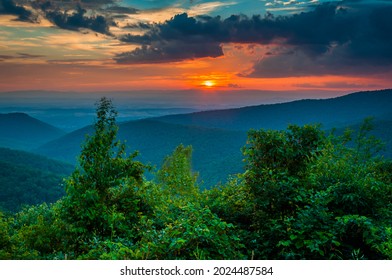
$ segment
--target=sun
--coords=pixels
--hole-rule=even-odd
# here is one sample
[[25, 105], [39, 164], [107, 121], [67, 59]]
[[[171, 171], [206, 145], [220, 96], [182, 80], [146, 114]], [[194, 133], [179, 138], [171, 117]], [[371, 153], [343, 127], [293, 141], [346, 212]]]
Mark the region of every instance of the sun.
[[210, 80], [205, 80], [207, 81], [203, 81], [203, 83], [202, 83], [205, 87], [210, 88], [214, 86], [215, 86], [216, 83], [214, 81]]

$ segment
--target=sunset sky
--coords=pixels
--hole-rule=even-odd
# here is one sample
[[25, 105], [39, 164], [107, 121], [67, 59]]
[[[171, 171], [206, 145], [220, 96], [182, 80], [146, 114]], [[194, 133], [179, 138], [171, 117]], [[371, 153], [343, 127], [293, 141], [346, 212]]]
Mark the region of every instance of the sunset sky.
[[313, 0], [230, 0], [226, 1], [186, 0], [80, 0], [47, 1], [43, 0], [0, 0], [0, 91], [38, 90], [92, 92], [99, 91], [157, 91], [161, 90], [215, 92], [277, 91], [310, 92], [346, 92], [387, 88], [392, 88], [392, 0], [357, 0], [335, 1]]

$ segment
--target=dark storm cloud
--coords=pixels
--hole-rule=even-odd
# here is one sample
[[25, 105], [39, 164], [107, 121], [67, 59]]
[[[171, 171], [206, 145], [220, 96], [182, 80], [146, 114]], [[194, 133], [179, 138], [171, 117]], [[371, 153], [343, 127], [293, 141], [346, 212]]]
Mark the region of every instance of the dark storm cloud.
[[107, 12], [122, 14], [136, 14], [140, 11], [137, 9], [129, 7], [117, 6], [111, 6], [103, 9], [103, 10]]
[[13, 0], [0, 0], [0, 14], [7, 14], [14, 15], [18, 16], [18, 20], [22, 21], [31, 22], [35, 22], [38, 18], [29, 10], [20, 5], [16, 4]]
[[140, 23], [128, 24], [123, 28], [137, 29], [146, 30], [152, 29], [151, 28], [151, 24], [146, 23], [142, 22], [138, 22]]
[[[339, 74], [370, 75], [391, 70], [392, 62], [392, 6], [386, 6], [382, 7], [376, 7], [372, 9], [353, 12], [346, 11], [341, 15], [347, 20], [347, 24], [337, 25], [335, 29], [331, 29], [330, 36], [325, 29], [323, 41], [316, 38], [314, 41], [310, 36], [305, 41], [301, 41], [303, 37], [293, 39], [289, 39], [284, 52], [278, 53], [265, 57], [254, 65], [253, 72], [249, 75], [252, 77], [278, 77], [295, 76]], [[315, 29], [318, 29], [319, 25], [315, 25]], [[336, 34], [332, 34], [333, 30], [336, 30]]]
[[[87, 3], [93, 5], [102, 5], [111, 4], [116, 2], [116, 0], [82, 0], [79, 2], [83, 3]], [[73, 0], [69, 0], [69, 2], [73, 2]]]
[[[205, 16], [196, 18], [190, 17], [186, 14], [177, 15], [164, 23], [152, 25], [147, 33], [143, 35], [126, 35], [121, 40], [125, 42], [144, 45], [144, 49], [148, 49], [151, 46], [164, 52], [167, 42], [183, 42], [179, 47], [179, 52], [185, 44], [197, 45], [201, 46], [206, 43], [216, 46], [209, 54], [208, 49], [205, 55], [215, 57], [217, 53], [216, 49], [222, 43], [244, 43], [267, 44], [283, 38], [286, 44], [296, 45], [300, 45], [310, 54], [322, 53], [326, 51], [330, 42], [344, 42], [348, 40], [350, 34], [355, 30], [357, 23], [357, 18], [345, 16], [346, 12], [336, 7], [336, 5], [323, 5], [318, 7], [313, 11], [292, 16], [282, 16], [274, 17], [271, 13], [264, 16], [257, 15], [252, 17], [248, 17], [243, 15], [234, 15], [224, 20], [219, 17], [211, 17]], [[137, 52], [139, 53], [142, 47], [134, 52], [127, 53], [132, 57], [128, 62], [132, 62]]]
[[[215, 57], [222, 56], [223, 52], [220, 45], [221, 41], [217, 36], [223, 39], [221, 31], [214, 28], [220, 28], [220, 18], [215, 18], [201, 19], [197, 20], [185, 14], [179, 14], [163, 24], [159, 24], [151, 25], [149, 31], [144, 35], [125, 35], [121, 40], [125, 42], [143, 45], [133, 51], [120, 54], [114, 58], [119, 63], [153, 63], [179, 61], [187, 59], [191, 59], [205, 57]], [[146, 29], [148, 26], [144, 26]]]
[[[77, 30], [80, 28], [87, 28], [99, 33], [110, 34], [109, 29], [110, 26], [116, 24], [111, 19], [101, 15], [86, 16], [86, 11], [81, 5], [82, 2], [84, 7], [89, 7], [89, 9], [95, 11], [103, 5], [114, 2], [111, 0], [84, 0], [77, 3], [72, 0], [59, 2], [51, 1], [34, 1], [30, 2], [9, 0], [0, 0], [0, 14], [9, 14], [18, 16], [18, 20], [35, 23], [39, 22], [39, 15], [46, 18], [60, 28], [72, 30]], [[21, 3], [29, 7], [27, 10]], [[71, 13], [67, 12], [70, 10], [74, 12]]]
[[191, 40], [185, 41], [180, 41], [173, 40], [166, 42], [159, 42], [156, 46], [154, 42], [150, 45], [145, 45], [130, 52], [123, 53], [116, 56], [115, 59], [118, 63], [132, 64], [133, 63], [143, 64], [150, 63], [160, 63], [180, 61], [182, 60], [206, 57], [218, 57], [223, 55], [223, 52], [220, 46], [215, 42], [210, 42], [204, 41], [203, 45], [198, 42], [192, 42]]
[[93, 16], [85, 16], [87, 11], [78, 5], [75, 10], [72, 14], [68, 14], [67, 12], [56, 9], [52, 10], [44, 7], [42, 7], [43, 11], [45, 12], [46, 18], [59, 27], [64, 29], [73, 30], [77, 30], [80, 28], [86, 28], [99, 33], [110, 35], [109, 27], [115, 24], [110, 20], [101, 15]]
[[194, 18], [185, 14], [177, 15], [164, 23], [151, 25], [149, 30], [143, 35], [128, 35], [121, 38], [122, 41], [143, 46], [133, 51], [118, 55], [115, 59], [120, 63], [142, 63], [175, 61], [200, 57], [215, 57], [223, 55], [221, 44], [226, 43], [269, 44], [273, 43], [280, 46], [275, 50], [271, 48], [270, 55], [266, 55], [255, 65], [250, 77], [268, 77], [301, 76], [312, 74], [324, 75], [342, 73], [364, 73], [383, 71], [383, 67], [390, 67], [392, 63], [392, 5], [367, 6], [361, 9], [357, 6], [350, 8], [349, 1], [325, 4], [319, 5], [310, 11], [288, 16], [274, 16], [270, 13], [263, 16], [248, 17], [243, 15], [234, 15], [224, 20], [219, 17], [210, 17], [206, 16]]

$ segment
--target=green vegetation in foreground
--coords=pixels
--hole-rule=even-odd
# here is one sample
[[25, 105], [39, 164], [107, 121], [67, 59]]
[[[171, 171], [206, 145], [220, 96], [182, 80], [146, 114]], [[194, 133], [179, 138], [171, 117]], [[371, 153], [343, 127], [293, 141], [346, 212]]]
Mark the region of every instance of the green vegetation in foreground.
[[290, 126], [285, 131], [267, 130], [249, 130], [247, 143], [243, 150], [247, 171], [230, 179], [226, 184], [201, 192], [197, 182], [197, 175], [191, 169], [192, 148], [180, 145], [164, 161], [153, 181], [147, 181], [142, 174], [150, 168], [136, 160], [137, 154], [125, 155], [125, 145], [115, 140], [118, 128], [115, 123], [116, 113], [109, 100], [103, 98], [98, 105], [94, 134], [86, 139], [79, 158], [79, 166], [66, 181], [66, 195], [55, 203], [29, 207], [10, 217], [0, 213], [0, 258], [5, 259], [286, 259], [392, 259], [392, 162], [376, 156], [380, 143], [366, 136], [371, 127], [371, 121], [366, 119], [357, 134], [347, 131], [342, 137], [326, 136], [318, 126]]

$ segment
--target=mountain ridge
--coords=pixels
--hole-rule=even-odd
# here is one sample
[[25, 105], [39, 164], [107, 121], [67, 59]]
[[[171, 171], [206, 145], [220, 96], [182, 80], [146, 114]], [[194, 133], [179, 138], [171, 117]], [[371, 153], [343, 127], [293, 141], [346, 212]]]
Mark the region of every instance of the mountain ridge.
[[[277, 104], [249, 106], [240, 108], [174, 115], [123, 122], [118, 123], [119, 127], [118, 139], [127, 141], [128, 153], [137, 150], [141, 153], [137, 159], [145, 163], [149, 163], [159, 167], [167, 155], [171, 154], [175, 147], [180, 144], [193, 146], [193, 169], [201, 173], [201, 180], [210, 186], [225, 180], [229, 174], [240, 173], [243, 169], [241, 148], [246, 145], [246, 133], [250, 128], [259, 129], [286, 129], [288, 124], [295, 124], [300, 125], [312, 123], [321, 123], [326, 131], [332, 128], [357, 127], [366, 117], [375, 116], [375, 123], [381, 123], [385, 132], [378, 130], [377, 134], [389, 140], [388, 126], [392, 123], [392, 110], [389, 105], [392, 101], [392, 90], [386, 90], [354, 93], [339, 97], [328, 99], [306, 99]], [[74, 164], [81, 149], [81, 145], [87, 134], [93, 134], [93, 126], [90, 125], [52, 140], [38, 147], [35, 152], [53, 158]], [[387, 147], [392, 146], [391, 141], [387, 141]], [[222, 116], [214, 119], [214, 113]], [[241, 112], [233, 115], [232, 112]], [[231, 117], [232, 121], [228, 121]]]
[[[230, 160], [234, 157], [241, 163], [242, 155], [240, 150], [246, 141], [246, 133], [212, 128], [188, 126], [160, 122], [155, 120], [147, 119], [119, 123], [118, 139], [126, 142], [128, 148], [127, 152], [140, 151], [137, 160], [150, 164], [159, 168], [165, 157], [173, 152], [176, 146], [180, 144], [193, 146], [193, 162], [194, 169], [203, 175], [201, 180], [214, 183], [225, 180], [227, 172], [221, 172], [226, 169], [230, 173], [237, 173], [242, 171], [241, 167], [231, 165], [225, 165], [224, 162]], [[85, 138], [85, 134], [93, 134], [93, 126], [88, 126], [54, 140], [38, 148], [35, 152], [60, 160], [74, 163], [81, 149], [81, 144]]]
[[[392, 104], [392, 89], [385, 89], [377, 91], [367, 91], [352, 93], [347, 95], [326, 99], [306, 99], [274, 104], [265, 104], [241, 107], [242, 108], [227, 109], [206, 111], [184, 114], [171, 115], [154, 118], [153, 119], [165, 122], [187, 125], [193, 125], [244, 131], [252, 128], [281, 129], [285, 129], [288, 124], [294, 123], [300, 125], [312, 123], [323, 123], [325, 129], [357, 122], [371, 115], [380, 116], [391, 113], [388, 104]], [[357, 105], [355, 109], [349, 107], [347, 102], [353, 102]], [[333, 116], [330, 116], [326, 110], [333, 111]], [[318, 117], [311, 117], [318, 115]]]
[[[257, 121], [252, 123], [239, 123], [241, 129], [234, 129], [226, 122], [222, 122], [220, 126], [206, 125], [201, 122], [169, 122], [166, 118], [188, 118], [206, 113], [210, 122], [215, 120], [210, 116], [211, 112], [205, 112], [175, 115], [119, 123], [119, 139], [126, 140], [130, 151], [136, 150], [140, 152], [139, 160], [158, 166], [162, 163], [164, 157], [170, 154], [178, 144], [193, 145], [193, 166], [195, 170], [200, 172], [202, 180], [214, 184], [224, 180], [230, 174], [242, 172], [242, 157], [241, 148], [246, 145], [246, 131], [250, 128], [262, 128], [285, 129], [289, 123], [281, 120], [273, 126], [264, 126]], [[250, 110], [264, 110], [268, 108], [267, 113], [275, 108], [283, 106], [290, 110], [276, 110], [286, 118], [291, 118], [290, 107], [297, 106], [306, 113], [306, 108], [312, 108], [313, 104], [320, 102], [327, 108], [315, 110], [323, 112], [323, 119], [330, 116], [324, 112], [336, 114], [336, 108], [352, 107], [349, 111], [342, 114], [350, 117], [348, 121], [344, 118], [341, 123], [335, 123], [337, 128], [352, 126], [358, 125], [370, 113], [378, 115], [377, 122], [384, 115], [388, 115], [387, 120], [392, 119], [392, 112], [385, 99], [392, 100], [392, 90], [380, 91], [384, 99], [376, 101], [374, 99], [379, 96], [373, 92], [352, 93], [346, 97], [335, 98], [331, 101], [327, 99], [313, 100], [309, 99], [271, 105], [264, 105], [252, 106]], [[80, 145], [83, 141], [84, 135], [93, 133], [92, 125], [73, 132], [40, 147], [37, 151], [45, 155], [70, 162], [74, 162], [80, 150]], [[290, 122], [296, 124], [311, 123], [320, 123], [316, 115], [299, 115]], [[244, 116], [249, 110], [249, 106], [243, 108], [212, 111], [225, 114], [234, 110], [240, 111]], [[361, 116], [351, 116], [352, 112], [356, 111], [358, 107], [355, 103], [366, 109]], [[339, 106], [334, 105], [334, 110], [328, 108], [337, 101]], [[310, 117], [314, 118], [311, 122], [307, 121]], [[329, 130], [327, 125], [324, 129]]]
[[53, 139], [63, 136], [65, 132], [49, 124], [23, 113], [17, 112], [19, 113], [8, 113], [4, 114], [0, 113], [0, 146], [10, 148], [25, 150], [30, 150], [43, 144]]

